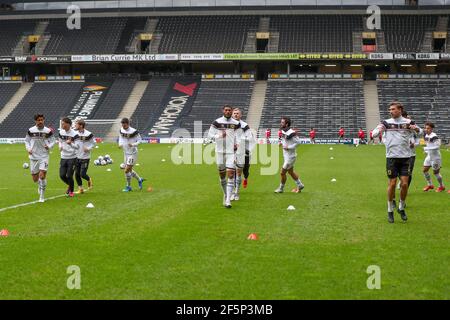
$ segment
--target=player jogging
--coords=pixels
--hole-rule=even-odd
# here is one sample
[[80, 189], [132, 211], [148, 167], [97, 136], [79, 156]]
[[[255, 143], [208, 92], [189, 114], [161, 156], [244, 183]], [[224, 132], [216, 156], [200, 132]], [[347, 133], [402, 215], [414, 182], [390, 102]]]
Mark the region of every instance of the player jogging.
[[426, 147], [424, 149], [427, 155], [424, 161], [423, 168], [423, 173], [427, 182], [427, 186], [422, 191], [428, 191], [434, 188], [429, 171], [430, 168], [433, 168], [433, 172], [440, 186], [436, 190], [436, 192], [441, 192], [445, 190], [445, 186], [443, 184], [443, 180], [440, 174], [440, 170], [442, 161], [440, 152], [440, 148], [441, 142], [435, 132], [433, 132], [435, 125], [431, 122], [426, 122], [424, 130], [425, 133], [424, 138], [426, 143]]
[[338, 143], [342, 142], [341, 141], [341, 139], [344, 139], [345, 131], [343, 127], [340, 127], [338, 133]]
[[247, 123], [241, 120], [242, 116], [242, 111], [238, 108], [233, 108], [232, 118], [240, 122], [240, 127], [242, 130], [242, 135], [238, 149], [236, 151], [236, 168], [235, 187], [234, 192], [231, 197], [232, 202], [234, 200], [238, 201], [240, 197], [240, 189], [242, 178], [242, 172], [244, 175], [244, 183], [243, 185], [246, 189], [248, 182], [250, 163], [250, 155], [251, 151], [254, 147], [256, 142], [253, 134], [250, 128]]
[[290, 118], [286, 117], [282, 117], [280, 125], [282, 132], [282, 142], [284, 162], [280, 173], [281, 177], [281, 181], [279, 187], [275, 191], [275, 193], [283, 193], [285, 185], [287, 178], [286, 173], [288, 173], [296, 183], [297, 188], [292, 191], [299, 194], [304, 187], [304, 186], [299, 178], [298, 174], [294, 171], [294, 167], [297, 155], [296, 148], [300, 141], [298, 137], [296, 132], [291, 128], [291, 122]]
[[89, 166], [91, 156], [91, 152], [95, 145], [95, 140], [93, 134], [89, 131], [84, 128], [86, 124], [84, 120], [77, 120], [75, 125], [76, 127], [76, 132], [79, 137], [79, 146], [77, 157], [75, 175], [76, 181], [78, 185], [78, 189], [77, 193], [84, 193], [83, 184], [83, 179], [87, 181], [89, 190], [93, 186], [91, 177], [87, 173]]
[[388, 202], [388, 222], [393, 224], [394, 220], [393, 212], [395, 207], [394, 200], [397, 177], [400, 177], [401, 185], [399, 206], [398, 211], [403, 221], [407, 221], [407, 216], [405, 212], [405, 203], [408, 191], [408, 181], [411, 173], [410, 166], [411, 151], [410, 146], [410, 142], [415, 132], [419, 134], [422, 130], [418, 127], [409, 119], [402, 117], [403, 107], [400, 103], [396, 102], [390, 104], [389, 109], [392, 118], [382, 121], [373, 131], [374, 138], [384, 132], [384, 137], [386, 148], [386, 168], [389, 181], [387, 192]]
[[365, 139], [365, 133], [361, 127], [360, 126], [358, 133], [359, 143], [361, 144], [365, 144], [367, 143]]
[[215, 140], [216, 161], [219, 172], [220, 181], [223, 192], [223, 205], [227, 208], [231, 208], [231, 196], [233, 192], [235, 171], [235, 151], [239, 146], [240, 141], [242, 134], [242, 130], [240, 127], [240, 122], [232, 118], [233, 107], [226, 105], [222, 108], [223, 116], [215, 120], [211, 125], [208, 134], [208, 138]]
[[133, 167], [137, 161], [138, 150], [138, 146], [141, 142], [141, 137], [139, 132], [134, 128], [130, 127], [130, 122], [128, 118], [123, 118], [121, 121], [122, 127], [120, 130], [119, 141], [118, 143], [120, 148], [124, 151], [125, 174], [127, 186], [121, 191], [128, 192], [132, 191], [131, 183], [131, 179], [134, 178], [138, 181], [139, 189], [142, 190], [145, 179], [141, 178], [134, 170]]
[[25, 138], [25, 146], [29, 156], [31, 173], [33, 182], [38, 184], [39, 202], [45, 202], [45, 191], [47, 184], [46, 178], [49, 162], [49, 151], [54, 145], [56, 141], [52, 131], [47, 127], [44, 126], [45, 117], [41, 114], [34, 115], [35, 125], [29, 129]]
[[310, 143], [313, 144], [315, 144], [316, 130], [314, 128], [310, 128], [309, 135], [310, 139]]
[[61, 126], [58, 137], [60, 153], [61, 153], [60, 168], [60, 177], [63, 182], [68, 185], [68, 188], [66, 194], [69, 198], [74, 196], [74, 179], [73, 177], [76, 165], [77, 156], [80, 145], [79, 144], [79, 138], [76, 132], [71, 128], [72, 122], [68, 117], [62, 119]]

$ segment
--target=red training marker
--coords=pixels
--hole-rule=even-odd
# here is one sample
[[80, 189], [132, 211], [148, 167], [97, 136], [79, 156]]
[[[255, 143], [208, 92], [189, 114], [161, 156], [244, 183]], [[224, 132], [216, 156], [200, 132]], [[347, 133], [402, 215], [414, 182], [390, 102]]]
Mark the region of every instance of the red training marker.
[[256, 233], [252, 233], [246, 238], [249, 240], [258, 240], [259, 238], [257, 234]]
[[7, 229], [3, 229], [1, 230], [0, 231], [0, 236], [5, 237], [9, 236], [9, 231]]

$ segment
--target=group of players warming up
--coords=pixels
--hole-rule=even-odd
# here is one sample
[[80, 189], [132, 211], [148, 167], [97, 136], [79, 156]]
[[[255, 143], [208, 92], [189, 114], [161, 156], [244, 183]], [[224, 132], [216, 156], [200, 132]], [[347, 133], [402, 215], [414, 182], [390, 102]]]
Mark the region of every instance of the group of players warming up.
[[[408, 189], [411, 182], [415, 159], [415, 149], [419, 142], [418, 137], [423, 134], [426, 145], [424, 149], [427, 154], [422, 170], [428, 185], [422, 190], [427, 191], [434, 189], [429, 171], [431, 167], [439, 185], [435, 192], [441, 192], [445, 190], [440, 170], [441, 166], [440, 139], [433, 131], [435, 126], [430, 122], [425, 123], [424, 129], [419, 128], [408, 116], [401, 102], [392, 102], [389, 107], [391, 118], [382, 121], [371, 133], [371, 139], [383, 135], [386, 148], [386, 168], [388, 179], [387, 199], [388, 223], [394, 223], [394, 211], [396, 207], [395, 193], [396, 183], [399, 178], [400, 198], [397, 210], [402, 220], [407, 222], [407, 216], [405, 211]], [[93, 188], [92, 178], [87, 174], [92, 151], [96, 143], [93, 134], [85, 129], [86, 123], [82, 120], [77, 120], [73, 130], [71, 118], [62, 119], [58, 135], [56, 138], [53, 131], [44, 125], [45, 119], [44, 115], [38, 114], [34, 117], [35, 125], [28, 130], [25, 140], [25, 144], [30, 160], [30, 168], [33, 181], [38, 184], [39, 202], [44, 202], [50, 151], [54, 145], [58, 144], [61, 157], [59, 174], [61, 179], [68, 187], [66, 193], [67, 197], [73, 197], [75, 180], [78, 186], [78, 193], [84, 193], [83, 180], [87, 181], [88, 189]], [[243, 187], [247, 187], [249, 173], [251, 153], [256, 144], [256, 138], [247, 123], [242, 120], [242, 110], [226, 104], [222, 109], [223, 115], [211, 124], [207, 137], [215, 143], [216, 160], [223, 194], [223, 207], [232, 208], [231, 201], [239, 201], [242, 176], [244, 176]], [[300, 193], [304, 186], [294, 168], [297, 156], [296, 149], [300, 142], [298, 135], [291, 127], [291, 119], [283, 116], [280, 122], [280, 143], [282, 147], [284, 161], [280, 173], [280, 184], [274, 193], [283, 193], [287, 179], [287, 173], [291, 176], [296, 185], [292, 192]], [[123, 149], [124, 155], [126, 185], [122, 192], [132, 192], [131, 182], [133, 178], [137, 180], [139, 189], [143, 188], [144, 180], [133, 168], [137, 162], [138, 146], [141, 142], [141, 137], [138, 131], [130, 126], [130, 120], [123, 117], [118, 142], [119, 148]], [[311, 139], [315, 139], [315, 130], [311, 128], [314, 133]]]
[[[211, 125], [207, 137], [215, 142], [216, 161], [220, 179], [220, 183], [223, 193], [223, 205], [227, 208], [232, 208], [231, 201], [240, 199], [239, 193], [241, 182], [241, 172], [244, 172], [245, 182], [244, 186], [246, 186], [249, 172], [249, 167], [251, 152], [255, 145], [256, 140], [247, 123], [241, 120], [242, 114], [241, 109], [226, 105], [222, 108], [223, 116], [215, 120]], [[296, 148], [300, 141], [296, 133], [291, 127], [291, 120], [286, 117], [282, 117], [280, 125], [281, 129], [281, 144], [283, 148], [284, 163], [281, 170], [281, 182], [275, 193], [283, 193], [287, 177], [287, 172], [293, 179], [298, 187], [292, 191], [298, 193], [305, 187], [294, 170], [294, 165], [297, 157]]]
[[[50, 152], [54, 145], [58, 144], [61, 158], [60, 163], [59, 175], [61, 180], [68, 186], [66, 193], [67, 197], [74, 197], [74, 186], [76, 181], [79, 190], [75, 193], [81, 194], [84, 193], [83, 180], [87, 181], [88, 189], [93, 188], [93, 182], [91, 177], [87, 173], [89, 166], [92, 151], [96, 143], [94, 136], [91, 132], [85, 129], [86, 124], [84, 120], [77, 120], [75, 123], [75, 131], [72, 127], [72, 120], [68, 118], [63, 118], [61, 122], [61, 127], [56, 138], [51, 129], [45, 126], [45, 117], [42, 113], [34, 116], [35, 126], [31, 127], [28, 131], [25, 138], [25, 146], [29, 156], [31, 173], [33, 181], [38, 184], [39, 202], [44, 202], [47, 183], [46, 177], [49, 164]], [[141, 141], [141, 137], [138, 131], [129, 125], [129, 119], [125, 118], [121, 122], [122, 126], [119, 137], [119, 148], [122, 148], [124, 153], [126, 185], [123, 191], [128, 192], [132, 191], [131, 181], [133, 177], [138, 181], [139, 189], [142, 189], [144, 180], [132, 169], [137, 160], [137, 147]]]

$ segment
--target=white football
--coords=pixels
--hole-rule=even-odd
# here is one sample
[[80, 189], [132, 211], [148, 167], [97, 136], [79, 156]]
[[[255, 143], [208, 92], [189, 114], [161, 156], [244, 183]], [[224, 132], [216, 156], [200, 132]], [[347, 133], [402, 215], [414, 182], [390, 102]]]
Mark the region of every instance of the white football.
[[108, 154], [104, 156], [104, 158], [108, 158], [109, 160], [110, 156], [109, 154]]
[[120, 166], [121, 169], [125, 169], [125, 164], [123, 163], [121, 163]]
[[104, 160], [102, 160], [101, 163], [102, 166], [106, 165], [108, 163]]
[[23, 167], [24, 169], [28, 169], [29, 168], [29, 164], [27, 163], [23, 163]]
[[100, 161], [99, 160], [95, 160], [94, 163], [94, 165], [98, 166], [100, 163]]
[[99, 156], [98, 159], [100, 161], [102, 161], [104, 159], [103, 156]]

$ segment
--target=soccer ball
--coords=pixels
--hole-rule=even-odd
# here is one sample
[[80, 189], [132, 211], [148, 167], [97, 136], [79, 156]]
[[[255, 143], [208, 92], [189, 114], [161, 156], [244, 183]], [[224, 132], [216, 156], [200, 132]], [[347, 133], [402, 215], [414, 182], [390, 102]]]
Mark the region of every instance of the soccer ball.
[[103, 156], [99, 156], [98, 159], [100, 162], [104, 160], [104, 157]]
[[120, 166], [121, 169], [125, 169], [126, 165], [123, 163], [121, 163]]
[[108, 158], [106, 161], [107, 164], [112, 164], [113, 163], [112, 159]]
[[27, 163], [23, 163], [23, 169], [28, 169], [29, 168], [29, 164]]
[[110, 159], [110, 155], [108, 154], [103, 157], [106, 159]]
[[99, 164], [100, 166], [100, 161], [99, 160], [95, 160], [94, 163], [94, 165], [98, 166]]
[[102, 167], [103, 166], [107, 164], [105, 160], [102, 160], [101, 163]]

